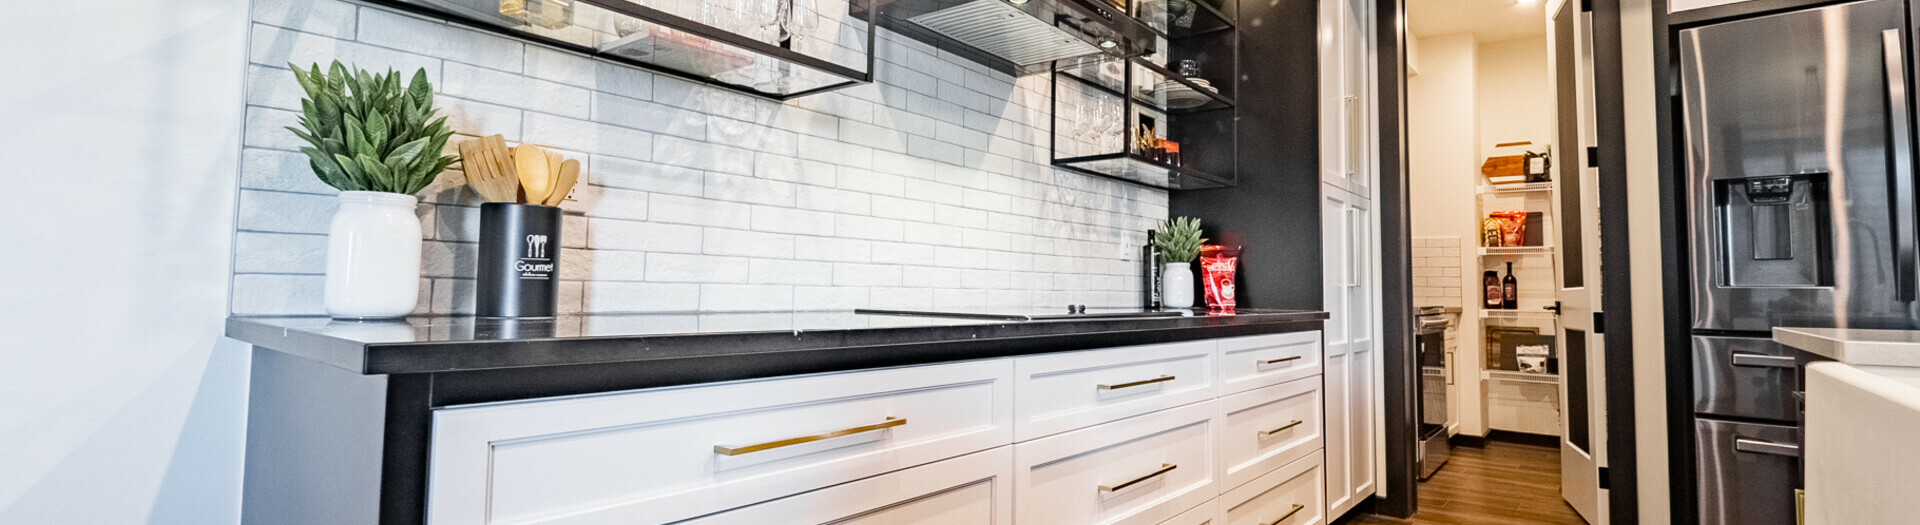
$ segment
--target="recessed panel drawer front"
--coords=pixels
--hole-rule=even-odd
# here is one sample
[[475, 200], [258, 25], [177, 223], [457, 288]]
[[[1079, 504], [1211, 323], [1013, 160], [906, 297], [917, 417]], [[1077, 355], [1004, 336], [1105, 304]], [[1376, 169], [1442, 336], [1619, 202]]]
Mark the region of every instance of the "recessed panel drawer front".
[[1321, 332], [1314, 331], [1225, 339], [1219, 341], [1220, 355], [1219, 366], [1224, 395], [1282, 383], [1320, 374], [1322, 365], [1322, 349]]
[[435, 412], [428, 495], [429, 521], [438, 524], [509, 523], [600, 523], [651, 524], [677, 521], [1000, 446], [1011, 442], [1011, 364], [1004, 360], [961, 363], [444, 409]]
[[1212, 398], [1216, 389], [1213, 340], [1170, 344], [1137, 346], [1019, 358], [1015, 360], [1016, 390], [1019, 394], [1016, 404], [1015, 441], [1024, 441]]
[[1316, 452], [1262, 476], [1247, 484], [1224, 493], [1220, 498], [1224, 516], [1223, 525], [1324, 525], [1326, 504], [1322, 484], [1322, 453]]
[[1221, 457], [1219, 477], [1224, 481], [1223, 487], [1237, 487], [1273, 470], [1313, 453], [1323, 447], [1322, 418], [1321, 410], [1324, 405], [1320, 383], [1317, 377], [1309, 377], [1291, 382], [1232, 395], [1219, 400], [1221, 426], [1216, 438]]
[[1161, 523], [1213, 498], [1218, 491], [1211, 464], [1215, 457], [1212, 442], [1214, 406], [1209, 402], [1184, 406], [1015, 445], [1016, 522], [1027, 524], [1064, 524], [1145, 525]]
[[675, 525], [760, 525], [781, 524], [804, 525], [826, 524], [843, 525], [1008, 525], [1012, 523], [1012, 450], [1009, 445], [989, 450], [737, 509], [682, 522]]
[[1793, 394], [1798, 389], [1797, 366], [1801, 363], [1794, 350], [1769, 339], [1713, 336], [1694, 336], [1692, 340], [1694, 369], [1694, 411], [1701, 415], [1726, 416], [1778, 421], [1796, 421], [1800, 419], [1799, 403]]

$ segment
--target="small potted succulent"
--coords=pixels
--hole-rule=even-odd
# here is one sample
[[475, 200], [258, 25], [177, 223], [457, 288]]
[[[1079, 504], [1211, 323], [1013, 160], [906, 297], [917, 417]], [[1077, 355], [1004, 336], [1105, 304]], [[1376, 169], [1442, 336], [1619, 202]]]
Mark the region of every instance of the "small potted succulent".
[[422, 68], [404, 88], [398, 71], [376, 74], [347, 68], [336, 60], [324, 74], [317, 63], [309, 70], [289, 65], [305, 93], [298, 127], [287, 128], [310, 145], [302, 148], [316, 177], [338, 190], [339, 207], [329, 227], [325, 288], [325, 308], [332, 317], [362, 319], [402, 317], [414, 311], [418, 301], [421, 225], [416, 213], [417, 193], [431, 184], [455, 157], [440, 155], [452, 134], [443, 117], [436, 118], [431, 87]]
[[1176, 217], [1165, 222], [1151, 233], [1151, 242], [1158, 250], [1166, 262], [1162, 274], [1163, 305], [1168, 308], [1191, 308], [1194, 303], [1194, 283], [1191, 263], [1196, 259], [1201, 247], [1208, 239], [1201, 237], [1200, 219], [1191, 217]]

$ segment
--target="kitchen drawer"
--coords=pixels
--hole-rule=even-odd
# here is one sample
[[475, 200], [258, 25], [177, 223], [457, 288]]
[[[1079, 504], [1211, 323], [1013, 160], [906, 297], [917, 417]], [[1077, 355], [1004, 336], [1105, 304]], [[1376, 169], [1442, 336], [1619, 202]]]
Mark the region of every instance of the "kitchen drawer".
[[1796, 365], [1805, 364], [1795, 356], [1797, 351], [1768, 339], [1714, 336], [1693, 336], [1694, 410], [1698, 415], [1727, 416], [1776, 421], [1798, 421], [1800, 417], [1799, 403], [1793, 394], [1799, 390]]
[[1798, 427], [1700, 419], [1696, 419], [1696, 479], [1699, 489], [1698, 523], [1702, 525], [1751, 525], [1796, 523], [1795, 490], [1800, 483], [1800, 431]]
[[676, 525], [758, 525], [779, 524], [802, 525], [824, 524], [845, 525], [1008, 525], [1012, 523], [1012, 447], [1004, 446], [985, 451], [682, 522]]
[[1217, 475], [1225, 487], [1237, 487], [1277, 468], [1291, 463], [1323, 447], [1322, 389], [1317, 377], [1309, 377], [1290, 382], [1232, 395], [1218, 400], [1220, 429], [1216, 436], [1216, 446], [1221, 458]]
[[1200, 505], [1162, 523], [1159, 525], [1216, 525], [1220, 524], [1218, 498], [1209, 500]]
[[1245, 485], [1226, 492], [1220, 498], [1224, 512], [1223, 525], [1324, 525], [1326, 504], [1322, 484], [1322, 453], [1316, 452], [1262, 476]]
[[1322, 365], [1322, 347], [1321, 332], [1313, 331], [1236, 338], [1220, 340], [1219, 376], [1223, 385], [1222, 394], [1229, 394], [1282, 383], [1320, 374]]
[[834, 374], [441, 409], [434, 412], [428, 493], [429, 522], [439, 524], [510, 523], [594, 523], [655, 524], [691, 518], [1008, 444], [1011, 440], [1012, 398], [1011, 364], [1004, 359]]
[[1018, 358], [1014, 363], [1016, 390], [1020, 393], [1015, 406], [1015, 441], [1024, 441], [1208, 399], [1215, 396], [1214, 340], [1139, 346]]
[[1179, 407], [1015, 445], [1015, 520], [1022, 524], [1141, 525], [1161, 523], [1216, 496], [1218, 485], [1214, 479], [1212, 437], [1215, 406], [1210, 401]]

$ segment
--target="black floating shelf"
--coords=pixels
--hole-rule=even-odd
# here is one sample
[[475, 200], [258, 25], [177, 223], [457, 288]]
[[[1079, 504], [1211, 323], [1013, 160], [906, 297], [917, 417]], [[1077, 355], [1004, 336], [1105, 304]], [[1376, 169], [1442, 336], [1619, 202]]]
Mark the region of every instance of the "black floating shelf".
[[1153, 187], [1172, 189], [1202, 189], [1230, 187], [1235, 185], [1235, 181], [1201, 171], [1159, 163], [1133, 153], [1112, 153], [1054, 160], [1054, 166], [1082, 173], [1127, 181]]
[[[548, 45], [775, 100], [783, 100], [871, 82], [874, 39], [871, 4], [855, 3], [850, 13], [824, 16], [815, 31], [771, 42], [724, 30], [689, 18], [693, 14], [668, 12], [633, 0], [575, 0], [565, 14], [548, 17], [530, 16], [534, 21], [501, 13], [499, 0], [369, 0], [374, 3], [426, 14], [483, 30]], [[551, 5], [539, 0], [523, 0], [530, 9]]]

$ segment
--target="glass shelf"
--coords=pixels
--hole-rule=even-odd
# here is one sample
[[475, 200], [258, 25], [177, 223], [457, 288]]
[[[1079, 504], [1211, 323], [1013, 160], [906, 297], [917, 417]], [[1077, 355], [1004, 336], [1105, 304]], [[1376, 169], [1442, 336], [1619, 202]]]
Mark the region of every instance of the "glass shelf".
[[[785, 30], [770, 16], [743, 15], [709, 0], [669, 0], [641, 2], [634, 0], [371, 0], [377, 3], [423, 12], [514, 37], [535, 41], [772, 99], [781, 100], [871, 82], [873, 38], [870, 5], [857, 5], [845, 0], [795, 0], [796, 14]], [[722, 25], [744, 28], [739, 32], [722, 29]]]
[[[1208, 81], [1187, 78], [1141, 58], [1128, 59], [1089, 58], [1062, 62], [1057, 71], [1064, 75], [1114, 97], [1130, 97], [1134, 102], [1159, 112], [1175, 114], [1233, 108], [1234, 100], [1223, 94]], [[1134, 69], [1131, 77], [1118, 73], [1122, 66]]]
[[1103, 0], [865, 0], [877, 4], [880, 25], [898, 33], [1010, 75], [1023, 76], [1051, 71], [1055, 62], [1083, 57], [1127, 58], [1155, 53], [1164, 36], [1128, 15], [1122, 7]]
[[[1165, 38], [1178, 39], [1233, 30], [1236, 26], [1234, 18], [1227, 12], [1233, 10], [1232, 4], [1217, 7], [1208, 0], [1140, 0], [1134, 8], [1133, 16]], [[1187, 17], [1179, 15], [1192, 11]]]
[[1173, 189], [1201, 189], [1230, 187], [1234, 185], [1234, 181], [1207, 173], [1186, 168], [1167, 165], [1130, 153], [1116, 153], [1063, 159], [1057, 159], [1052, 163], [1056, 166], [1083, 173], [1134, 182], [1153, 187]]

